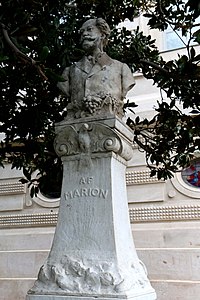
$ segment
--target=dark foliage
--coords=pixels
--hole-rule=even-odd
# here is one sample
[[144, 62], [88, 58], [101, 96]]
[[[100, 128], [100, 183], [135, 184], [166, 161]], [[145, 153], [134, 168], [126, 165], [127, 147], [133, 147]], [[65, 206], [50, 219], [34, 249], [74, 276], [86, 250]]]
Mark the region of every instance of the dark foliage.
[[[167, 178], [181, 166], [186, 166], [193, 152], [199, 148], [199, 116], [186, 116], [177, 107], [177, 103], [182, 103], [183, 108], [190, 108], [199, 111], [200, 107], [199, 91], [200, 87], [200, 54], [196, 53], [195, 47], [191, 46], [192, 42], [200, 43], [200, 28], [194, 24], [200, 13], [199, 1], [165, 0], [166, 1], [128, 0], [124, 1], [92, 0], [88, 1], [80, 0], [74, 1], [54, 0], [7, 0], [0, 3], [0, 21], [1, 25], [0, 44], [0, 88], [1, 92], [0, 109], [0, 130], [5, 136], [0, 148], [0, 163], [11, 162], [14, 168], [23, 168], [26, 179], [33, 186], [32, 194], [38, 191], [38, 185], [46, 191], [46, 183], [54, 176], [54, 182], [61, 182], [61, 164], [53, 149], [54, 129], [54, 124], [64, 118], [67, 99], [61, 95], [56, 86], [56, 82], [63, 79], [59, 76], [64, 68], [80, 58], [84, 54], [80, 48], [78, 30], [83, 21], [92, 16], [105, 18], [112, 28], [112, 36], [107, 51], [112, 57], [125, 62], [134, 70], [141, 70], [146, 78], [153, 79], [160, 89], [166, 92], [169, 98], [169, 104], [162, 100], [158, 105], [154, 120], [129, 120], [128, 124], [135, 130], [135, 140], [141, 148], [146, 151], [148, 165], [152, 168], [152, 175], [157, 172], [159, 178]], [[160, 56], [150, 36], [146, 36], [138, 30], [131, 32], [123, 28], [119, 30], [116, 26], [127, 18], [131, 21], [143, 11], [145, 11], [150, 27], [163, 30], [170, 26], [175, 30], [180, 30], [183, 35], [188, 35], [187, 55], [182, 55], [176, 60], [165, 62]], [[37, 169], [39, 174], [38, 181], [34, 181], [31, 176]], [[59, 192], [60, 187], [59, 183], [54, 187], [55, 192]]]

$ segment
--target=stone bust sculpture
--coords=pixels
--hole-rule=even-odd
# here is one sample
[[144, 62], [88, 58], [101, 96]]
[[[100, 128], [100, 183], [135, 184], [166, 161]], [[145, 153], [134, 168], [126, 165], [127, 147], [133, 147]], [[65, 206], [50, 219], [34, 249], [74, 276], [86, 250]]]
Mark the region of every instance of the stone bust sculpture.
[[85, 54], [81, 60], [66, 68], [61, 76], [67, 81], [57, 83], [59, 88], [69, 98], [70, 102], [67, 108], [68, 112], [68, 117], [75, 118], [98, 115], [98, 114], [103, 115], [117, 114], [121, 117], [123, 114], [123, 101], [127, 93], [134, 85], [134, 79], [129, 67], [125, 64], [111, 58], [103, 51], [108, 41], [110, 33], [110, 29], [106, 21], [101, 18], [94, 19], [90, 19], [84, 23], [80, 29], [81, 36], [80, 41]]

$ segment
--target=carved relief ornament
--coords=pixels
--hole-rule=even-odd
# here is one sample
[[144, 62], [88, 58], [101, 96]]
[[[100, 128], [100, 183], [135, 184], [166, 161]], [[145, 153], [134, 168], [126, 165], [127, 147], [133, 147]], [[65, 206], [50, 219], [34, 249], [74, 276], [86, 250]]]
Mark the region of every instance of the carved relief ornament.
[[[61, 259], [60, 263], [57, 263], [53, 265], [46, 262], [41, 268], [38, 275], [38, 279], [35, 283], [34, 287], [28, 293], [33, 294], [39, 290], [41, 294], [54, 294], [58, 293], [61, 295], [77, 295], [82, 294], [82, 296], [87, 295], [94, 295], [98, 294], [115, 296], [133, 288], [143, 288], [147, 281], [146, 272], [144, 276], [142, 271], [144, 267], [141, 263], [137, 264], [129, 263], [126, 267], [118, 268], [113, 262], [103, 261], [96, 261], [96, 263], [89, 260], [85, 260], [77, 259], [64, 255]], [[135, 271], [139, 274], [140, 279], [135, 277]], [[130, 272], [132, 275], [131, 279], [126, 275]], [[49, 284], [51, 281], [51, 289], [49, 289]]]
[[103, 124], [96, 123], [96, 124], [81, 123], [74, 125], [67, 125], [62, 128], [58, 133], [55, 139], [54, 143], [54, 147], [56, 152], [59, 157], [66, 156], [86, 154], [90, 155], [94, 153], [100, 153], [113, 152], [119, 155], [126, 160], [130, 160], [132, 156], [132, 145], [124, 139], [117, 134], [114, 130]]

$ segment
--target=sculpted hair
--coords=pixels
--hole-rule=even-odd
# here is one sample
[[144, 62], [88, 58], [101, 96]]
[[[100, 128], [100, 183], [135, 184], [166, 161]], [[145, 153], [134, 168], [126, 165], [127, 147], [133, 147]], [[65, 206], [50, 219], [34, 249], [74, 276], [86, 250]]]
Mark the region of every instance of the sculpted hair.
[[105, 36], [104, 41], [103, 39], [103, 44], [105, 47], [108, 43], [108, 41], [110, 34], [111, 31], [109, 26], [106, 21], [102, 18], [97, 18], [96, 21], [96, 25], [99, 29]]

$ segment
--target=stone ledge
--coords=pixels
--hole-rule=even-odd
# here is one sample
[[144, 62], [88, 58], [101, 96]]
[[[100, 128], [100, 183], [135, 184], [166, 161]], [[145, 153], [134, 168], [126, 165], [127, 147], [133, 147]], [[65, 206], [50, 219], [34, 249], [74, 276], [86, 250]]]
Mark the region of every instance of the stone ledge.
[[184, 205], [180, 206], [176, 205], [178, 206], [159, 206], [149, 207], [131, 208], [129, 209], [130, 219], [131, 223], [138, 222], [147, 222], [178, 221], [195, 220], [199, 220], [200, 218], [200, 205]]
[[[157, 222], [180, 221], [200, 220], [200, 205], [184, 205], [180, 206], [157, 206], [151, 207], [131, 208], [129, 209], [130, 223], [151, 222]], [[58, 213], [54, 212], [55, 213], [48, 213], [26, 214], [16, 214], [6, 215], [0, 216], [0, 228], [8, 228], [29, 227], [56, 226]]]
[[5, 181], [2, 183], [0, 183], [0, 196], [5, 195], [12, 195], [17, 194], [15, 195], [21, 194], [25, 194], [25, 185], [20, 182], [18, 181], [20, 180], [12, 182], [6, 181]]
[[6, 215], [0, 216], [0, 228], [4, 228], [23, 227], [44, 226], [55, 226], [57, 222], [57, 213], [38, 213], [36, 214], [20, 214]]
[[143, 184], [152, 183], [157, 183], [164, 182], [164, 180], [157, 180], [159, 179], [155, 176], [151, 177], [150, 175], [151, 171], [149, 170], [142, 170], [140, 171], [130, 171], [126, 172], [126, 184], [129, 185]]
[[160, 280], [151, 280], [151, 284], [155, 289], [159, 300], [178, 300], [182, 299], [183, 300], [195, 300], [199, 299], [200, 291], [200, 281], [183, 281], [173, 280], [175, 281], [169, 280], [162, 281]]
[[[200, 281], [193, 281], [163, 280], [151, 280], [152, 285], [156, 291], [158, 300], [178, 300], [182, 299], [187, 300], [195, 300], [199, 299], [200, 291]], [[4, 298], [2, 299], [11, 300], [25, 300], [26, 294], [28, 289], [32, 287], [35, 279], [23, 278], [17, 279], [19, 278], [13, 278], [12, 280], [8, 279], [0, 279], [0, 288], [1, 294]], [[80, 299], [84, 300], [83, 298]]]
[[37, 276], [39, 268], [43, 264], [46, 259], [49, 252], [49, 250], [29, 251], [26, 250], [22, 251], [5, 251], [0, 252], [0, 268], [1, 272], [0, 275], [0, 279], [7, 278], [11, 279], [14, 278], [33, 278]]
[[146, 267], [148, 271], [149, 276], [151, 280], [163, 280], [161, 281], [170, 280], [174, 281], [178, 278], [179, 281], [200, 281], [199, 268], [200, 263], [199, 252], [199, 248], [197, 247], [195, 248], [151, 248], [145, 249], [137, 248], [137, 252], [139, 257]]
[[28, 295], [26, 296], [26, 300], [81, 300], [79, 299], [86, 300], [97, 300], [95, 299], [102, 300], [122, 300], [126, 299], [135, 300], [155, 300], [157, 299], [155, 293], [147, 293], [147, 294], [131, 296], [127, 296], [109, 297], [104, 296], [106, 297], [87, 296], [89, 297], [81, 296], [68, 296], [50, 295]]

